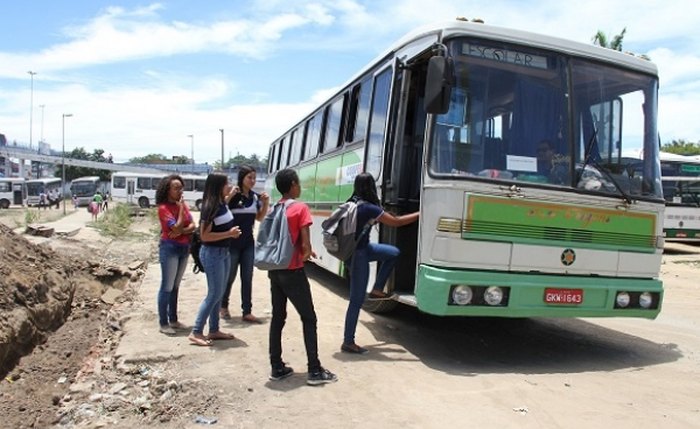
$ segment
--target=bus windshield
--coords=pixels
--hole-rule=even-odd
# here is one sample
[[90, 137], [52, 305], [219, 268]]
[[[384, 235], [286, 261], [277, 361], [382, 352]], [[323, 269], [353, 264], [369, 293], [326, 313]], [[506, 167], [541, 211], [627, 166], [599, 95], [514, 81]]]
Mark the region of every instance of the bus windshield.
[[677, 206], [696, 207], [700, 207], [700, 162], [680, 162], [662, 161], [661, 165], [662, 169], [664, 196], [668, 205]]
[[[518, 45], [459, 37], [446, 45], [454, 62], [454, 83], [449, 111], [437, 116], [432, 131], [432, 143], [430, 153], [430, 174], [437, 178], [473, 180], [499, 180], [524, 184], [573, 188], [583, 192], [620, 196], [628, 200], [639, 198], [660, 200], [662, 195], [658, 156], [657, 132], [654, 120], [656, 113], [657, 79], [653, 76], [593, 61]], [[645, 157], [631, 164], [621, 154], [631, 150], [641, 151]]]
[[74, 181], [71, 186], [71, 190], [72, 194], [78, 196], [78, 197], [83, 196], [88, 196], [92, 197], [96, 193], [98, 184], [95, 182], [80, 182]]

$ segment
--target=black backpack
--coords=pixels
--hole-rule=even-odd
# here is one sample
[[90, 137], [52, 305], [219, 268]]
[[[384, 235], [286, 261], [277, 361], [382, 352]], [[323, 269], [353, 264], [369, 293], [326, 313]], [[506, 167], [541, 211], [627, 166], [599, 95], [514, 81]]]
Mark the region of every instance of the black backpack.
[[196, 273], [205, 272], [204, 268], [201, 261], [199, 254], [202, 244], [200, 233], [200, 229], [198, 226], [193, 233], [191, 242], [190, 247], [190, 253], [192, 257], [193, 261], [193, 273], [198, 274]]

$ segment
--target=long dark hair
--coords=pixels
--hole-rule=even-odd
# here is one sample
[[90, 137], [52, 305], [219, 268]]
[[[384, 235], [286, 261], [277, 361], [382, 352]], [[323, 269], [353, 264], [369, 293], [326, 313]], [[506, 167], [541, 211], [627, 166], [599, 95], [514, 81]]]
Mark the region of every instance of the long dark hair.
[[377, 193], [376, 182], [373, 176], [370, 173], [364, 172], [359, 174], [355, 177], [353, 193], [350, 199], [361, 199], [363, 200], [379, 206], [380, 202]]
[[178, 180], [184, 188], [184, 183], [182, 177], [177, 174], [172, 174], [160, 180], [156, 190], [155, 199], [157, 205], [163, 204], [168, 202], [168, 193], [170, 189], [170, 183], [174, 180]]
[[253, 167], [246, 165], [242, 165], [239, 169], [237, 182], [238, 186], [241, 191], [243, 190], [243, 181], [246, 176], [252, 172], [256, 172], [256, 171]]
[[228, 182], [228, 176], [221, 173], [212, 173], [207, 176], [204, 188], [202, 200], [201, 218], [201, 222], [209, 223], [215, 214], [219, 205], [222, 201], [222, 193], [224, 188]]

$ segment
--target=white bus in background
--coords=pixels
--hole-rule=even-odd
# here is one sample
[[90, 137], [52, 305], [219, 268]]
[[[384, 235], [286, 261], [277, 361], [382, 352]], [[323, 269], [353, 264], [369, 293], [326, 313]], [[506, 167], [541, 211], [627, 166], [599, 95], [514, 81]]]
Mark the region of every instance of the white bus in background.
[[[111, 196], [113, 201], [137, 205], [142, 208], [148, 208], [155, 204], [155, 195], [160, 180], [172, 173], [162, 173], [151, 174], [124, 172], [116, 172], [112, 174], [111, 187]], [[201, 205], [206, 176], [188, 175], [181, 174], [184, 184], [183, 196], [190, 207], [195, 207], [199, 209]]]
[[7, 209], [11, 207], [20, 207], [24, 205], [27, 195], [27, 191], [25, 179], [21, 178], [4, 178], [0, 178], [0, 209]]
[[48, 194], [57, 189], [62, 195], [61, 184], [61, 179], [53, 177], [54, 178], [45, 178], [26, 180], [27, 194], [27, 206], [38, 206], [40, 202], [40, 194], [43, 192]]
[[664, 232], [666, 240], [683, 241], [700, 241], [700, 157], [685, 156], [661, 152], [660, 154], [663, 190], [666, 205], [664, 221]]
[[101, 190], [100, 183], [100, 178], [97, 176], [89, 176], [85, 177], [80, 177], [72, 180], [70, 188], [71, 196], [77, 196], [77, 206], [87, 206], [92, 201], [94, 196], [98, 190]]

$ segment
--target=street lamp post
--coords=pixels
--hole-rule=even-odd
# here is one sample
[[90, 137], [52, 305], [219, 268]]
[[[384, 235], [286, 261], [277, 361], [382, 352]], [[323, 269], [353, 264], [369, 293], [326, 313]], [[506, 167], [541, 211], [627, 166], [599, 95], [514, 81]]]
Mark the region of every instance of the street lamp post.
[[42, 143], [44, 139], [43, 140], [44, 122], [44, 110], [45, 106], [46, 105], [42, 104], [38, 106], [41, 108], [41, 126], [40, 143]]
[[30, 74], [31, 83], [30, 88], [30, 127], [29, 144], [30, 150], [32, 147], [32, 143], [33, 135], [32, 137], [33, 127], [33, 81], [34, 75], [38, 74], [37, 73], [33, 71], [28, 71], [28, 74]]
[[224, 166], [224, 129], [219, 129], [219, 130], [221, 133], [221, 170], [224, 171], [225, 171]]
[[191, 134], [187, 136], [191, 139], [191, 164], [192, 172], [194, 172], [194, 136], [195, 135]]
[[65, 187], [65, 180], [66, 182], [65, 173], [65, 117], [71, 117], [74, 115], [63, 113], [62, 116], [62, 183], [61, 196], [63, 199], [63, 214], [66, 215], [66, 207], [65, 198], [63, 194]]

